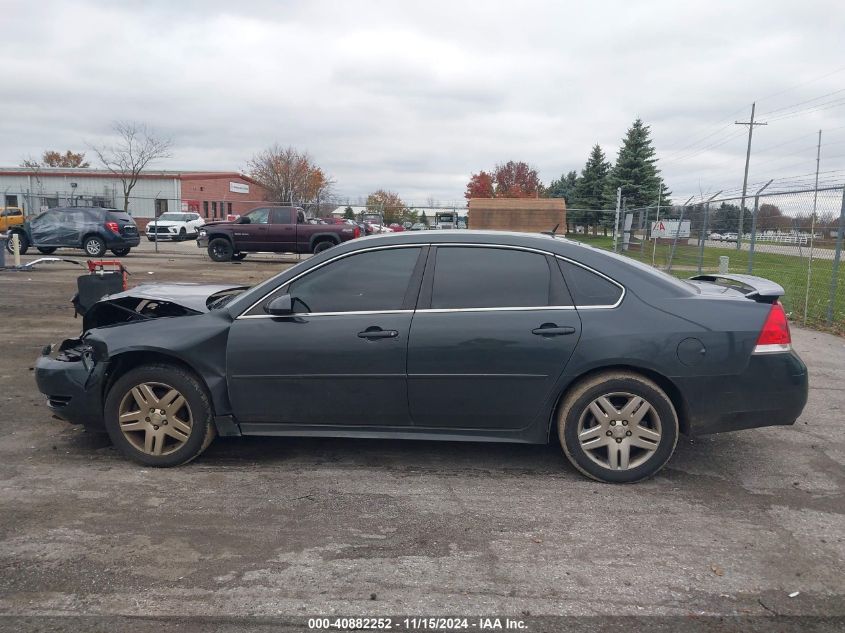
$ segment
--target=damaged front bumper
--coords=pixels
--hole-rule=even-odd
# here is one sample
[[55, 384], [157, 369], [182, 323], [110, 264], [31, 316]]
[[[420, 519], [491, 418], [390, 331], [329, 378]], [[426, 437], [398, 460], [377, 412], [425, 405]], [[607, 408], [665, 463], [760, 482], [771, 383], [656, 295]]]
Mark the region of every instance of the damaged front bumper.
[[54, 353], [53, 346], [46, 346], [35, 365], [35, 378], [39, 391], [47, 397], [47, 405], [56, 416], [73, 424], [81, 424], [90, 428], [103, 430], [103, 386], [108, 366], [107, 356], [83, 339], [68, 339], [63, 342]]

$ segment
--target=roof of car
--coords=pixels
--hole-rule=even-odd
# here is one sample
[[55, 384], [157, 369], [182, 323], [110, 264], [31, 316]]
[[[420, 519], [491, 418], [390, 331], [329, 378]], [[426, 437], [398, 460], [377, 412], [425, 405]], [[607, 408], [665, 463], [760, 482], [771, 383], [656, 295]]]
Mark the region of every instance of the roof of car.
[[410, 231], [369, 236], [351, 240], [326, 252], [337, 253], [342, 250], [352, 251], [381, 245], [404, 244], [484, 244], [532, 248], [561, 256], [610, 276], [626, 285], [632, 284], [647, 291], [649, 287], [676, 294], [696, 293], [694, 289], [665, 273], [634, 259], [558, 235], [518, 232], [482, 230], [431, 230], [427, 231]]

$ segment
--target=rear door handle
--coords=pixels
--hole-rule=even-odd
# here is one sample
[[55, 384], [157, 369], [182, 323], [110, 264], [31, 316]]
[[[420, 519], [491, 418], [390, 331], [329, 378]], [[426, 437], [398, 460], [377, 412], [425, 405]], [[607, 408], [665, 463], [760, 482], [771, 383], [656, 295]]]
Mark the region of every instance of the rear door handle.
[[372, 326], [356, 335], [360, 338], [372, 339], [393, 338], [398, 337], [398, 331], [394, 330], [384, 330], [376, 326]]
[[570, 326], [566, 326], [560, 327], [552, 323], [548, 323], [542, 325], [539, 327], [532, 330], [532, 334], [543, 336], [556, 336], [567, 335], [575, 333], [576, 329]]

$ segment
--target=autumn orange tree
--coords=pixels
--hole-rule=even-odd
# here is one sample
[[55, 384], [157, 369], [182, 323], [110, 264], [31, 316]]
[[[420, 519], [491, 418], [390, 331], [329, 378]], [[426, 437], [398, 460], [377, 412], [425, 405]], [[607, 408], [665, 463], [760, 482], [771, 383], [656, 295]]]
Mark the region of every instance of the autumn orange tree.
[[84, 152], [75, 152], [68, 150], [63, 153], [53, 150], [47, 150], [42, 155], [41, 161], [30, 159], [26, 159], [22, 162], [22, 166], [31, 168], [44, 167], [73, 168], [86, 168], [90, 167], [90, 163], [86, 161]]
[[366, 205], [370, 210], [382, 212], [386, 224], [401, 221], [407, 209], [405, 204], [396, 192], [380, 189], [367, 196]]
[[465, 196], [468, 199], [476, 197], [487, 198], [527, 198], [538, 197], [542, 186], [536, 169], [523, 161], [510, 161], [497, 164], [491, 172], [483, 171], [472, 175], [468, 184]]

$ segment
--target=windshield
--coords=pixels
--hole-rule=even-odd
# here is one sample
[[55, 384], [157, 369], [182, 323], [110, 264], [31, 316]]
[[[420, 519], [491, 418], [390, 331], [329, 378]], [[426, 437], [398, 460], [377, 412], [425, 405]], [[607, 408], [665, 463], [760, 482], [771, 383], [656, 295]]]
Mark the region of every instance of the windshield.
[[169, 212], [161, 215], [158, 219], [165, 221], [173, 221], [184, 222], [189, 220], [188, 214], [179, 213], [175, 212]]

